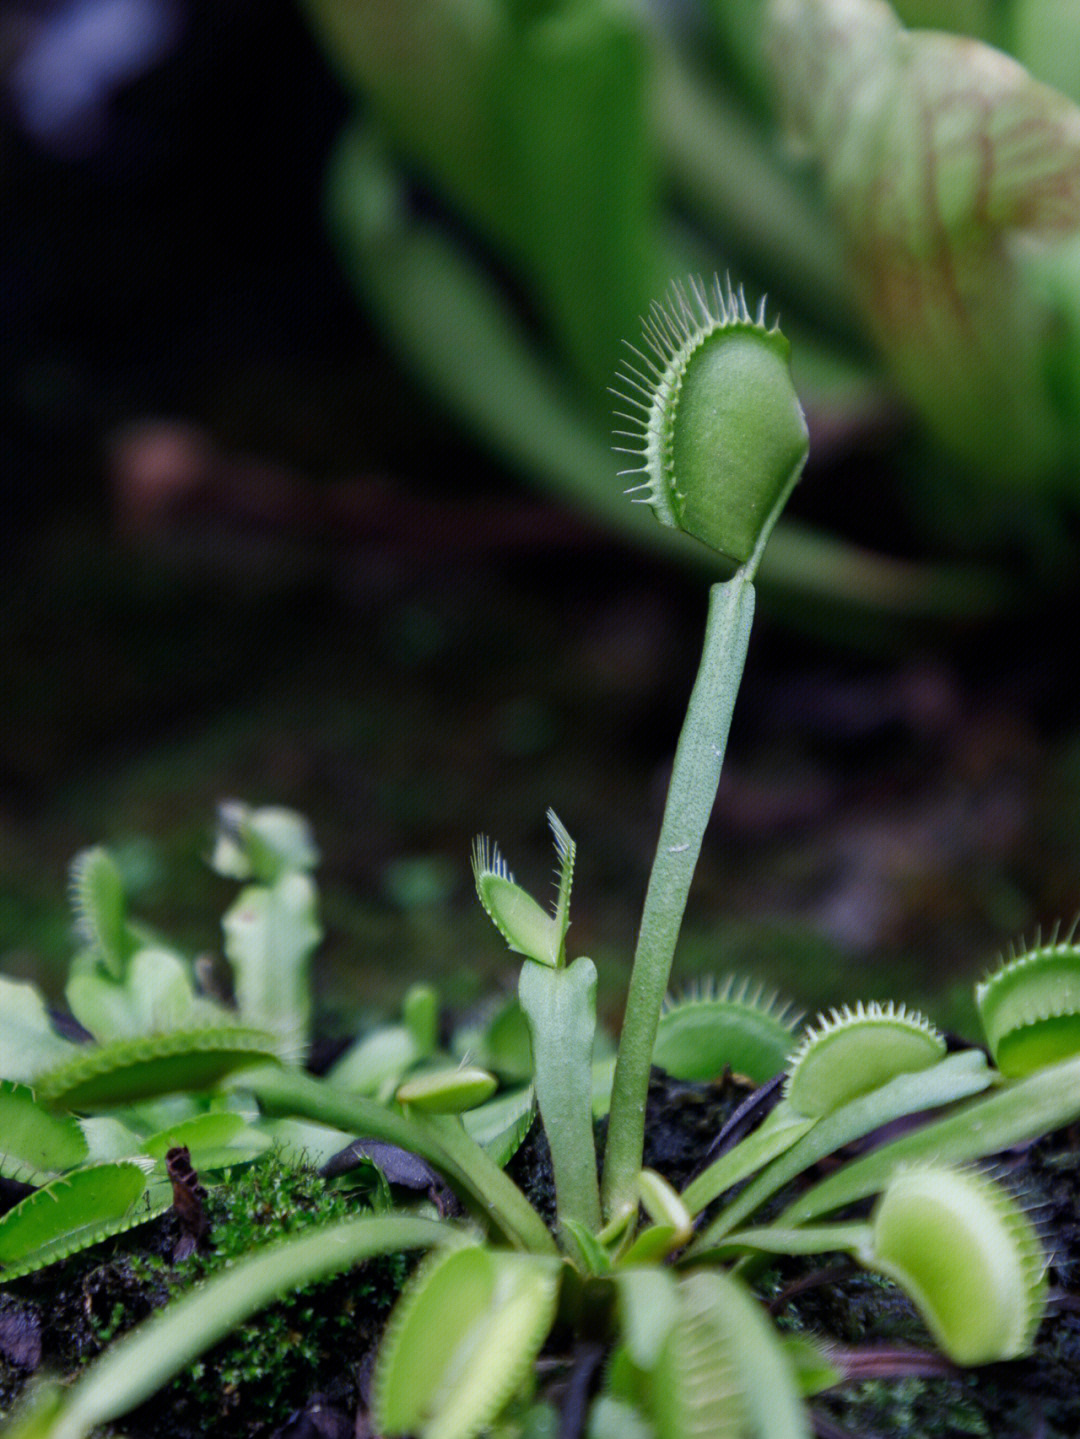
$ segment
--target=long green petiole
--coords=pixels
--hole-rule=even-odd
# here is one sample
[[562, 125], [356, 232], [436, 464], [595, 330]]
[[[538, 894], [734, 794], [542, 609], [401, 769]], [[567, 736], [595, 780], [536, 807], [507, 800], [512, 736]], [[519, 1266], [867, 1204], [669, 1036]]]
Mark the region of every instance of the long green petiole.
[[730, 580], [711, 588], [703, 655], [676, 752], [665, 813], [642, 916], [614, 1078], [603, 1180], [604, 1213], [609, 1220], [636, 1207], [636, 1178], [641, 1165], [648, 1080], [657, 1027], [689, 891], [705, 831], [716, 796], [734, 704], [745, 661], [754, 611], [755, 593], [744, 568]]

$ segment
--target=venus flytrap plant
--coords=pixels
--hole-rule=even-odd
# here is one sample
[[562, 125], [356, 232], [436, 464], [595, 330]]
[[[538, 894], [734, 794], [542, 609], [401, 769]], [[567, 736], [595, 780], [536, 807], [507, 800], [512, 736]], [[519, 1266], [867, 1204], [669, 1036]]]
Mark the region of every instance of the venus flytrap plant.
[[[896, 1004], [866, 1003], [821, 1017], [799, 1042], [786, 1009], [731, 986], [665, 1012], [663, 1002], [687, 894], [713, 802], [752, 621], [756, 564], [806, 456], [806, 428], [787, 374], [785, 341], [731, 291], [693, 285], [651, 316], [646, 332], [653, 358], [640, 356], [624, 377], [642, 414], [633, 433], [647, 499], [663, 523], [684, 529], [737, 561], [735, 576], [712, 590], [702, 663], [681, 737], [640, 931], [614, 1077], [601, 1201], [593, 1134], [595, 967], [566, 953], [575, 846], [563, 824], [549, 812], [558, 861], [557, 901], [550, 913], [517, 884], [497, 848], [478, 840], [472, 860], [479, 897], [510, 949], [523, 957], [517, 993], [530, 1036], [532, 1085], [553, 1158], [558, 1222], [556, 1235], [469, 1128], [468, 1120], [512, 1099], [508, 1130], [518, 1128], [533, 1102], [528, 1089], [490, 1099], [495, 1079], [479, 1065], [440, 1066], [430, 997], [414, 995], [388, 1064], [372, 1064], [361, 1045], [328, 1081], [279, 1063], [242, 1071], [230, 1082], [264, 1113], [399, 1145], [443, 1173], [472, 1211], [468, 1225], [393, 1216], [355, 1219], [251, 1257], [143, 1326], [98, 1363], [59, 1405], [51, 1396], [15, 1435], [73, 1439], [149, 1395], [225, 1331], [288, 1286], [394, 1248], [444, 1246], [408, 1283], [374, 1366], [374, 1421], [380, 1432], [432, 1439], [474, 1439], [500, 1422], [510, 1399], [529, 1388], [535, 1360], [556, 1321], [610, 1346], [603, 1392], [587, 1420], [589, 1439], [806, 1439], [811, 1430], [800, 1390], [821, 1384], [826, 1361], [786, 1345], [756, 1303], [744, 1274], [720, 1267], [745, 1255], [845, 1252], [905, 1288], [944, 1350], [959, 1363], [985, 1363], [1027, 1351], [1043, 1309], [1044, 1267], [1033, 1226], [1003, 1189], [966, 1165], [1080, 1116], [1080, 1031], [1071, 941], [1015, 958], [981, 988], [980, 1006], [999, 1070], [978, 1049], [951, 1054], [928, 1021]], [[642, 1167], [646, 1088], [658, 1052], [675, 1068], [732, 1064], [758, 1081], [783, 1063], [783, 1094], [770, 1115], [721, 1152], [679, 1195], [662, 1175]], [[806, 1189], [814, 1165], [900, 1118], [914, 1126]], [[266, 896], [296, 872], [276, 867], [274, 845], [240, 860]], [[817, 1223], [844, 1204], [881, 1194], [870, 1222]], [[760, 1208], [795, 1180], [803, 1184], [773, 1223], [753, 1225]], [[248, 948], [252, 965], [279, 953], [270, 937]], [[285, 925], [304, 953], [316, 925]], [[25, 994], [18, 1015], [24, 1030], [38, 1021]], [[267, 1006], [261, 1016], [283, 1036], [290, 1027]], [[275, 904], [260, 899], [253, 909], [267, 924]], [[303, 958], [289, 972], [302, 983]]]

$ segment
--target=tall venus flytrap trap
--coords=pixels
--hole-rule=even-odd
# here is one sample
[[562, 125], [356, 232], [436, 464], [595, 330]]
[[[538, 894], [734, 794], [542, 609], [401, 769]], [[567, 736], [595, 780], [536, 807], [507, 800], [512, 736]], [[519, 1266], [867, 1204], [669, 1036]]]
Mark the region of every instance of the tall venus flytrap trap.
[[[841, 1253], [901, 1286], [940, 1348], [955, 1364], [991, 1363], [1029, 1352], [1045, 1306], [1047, 1265], [1037, 1225], [1012, 1195], [973, 1163], [1080, 1118], [1080, 948], [1071, 934], [1011, 955], [975, 994], [989, 1050], [951, 1052], [928, 1020], [895, 1003], [862, 1002], [820, 1018], [799, 1037], [789, 1011], [732, 984], [672, 1008], [664, 1000], [689, 888], [716, 792], [752, 623], [756, 565], [807, 457], [807, 426], [789, 378], [787, 341], [731, 289], [690, 282], [645, 321], [646, 344], [621, 375], [636, 498], [737, 566], [710, 594], [703, 657], [681, 734], [638, 939], [614, 1071], [596, 1054], [596, 970], [587, 956], [566, 957], [576, 847], [565, 825], [549, 811], [557, 861], [557, 899], [550, 913], [516, 882], [496, 845], [478, 839], [472, 861], [479, 898], [511, 951], [522, 956], [517, 1010], [478, 1035], [479, 1063], [457, 1063], [439, 1050], [434, 996], [414, 985], [401, 1024], [359, 1041], [323, 1079], [302, 1072], [307, 958], [317, 938], [311, 848], [290, 815], [234, 810], [217, 867], [250, 883], [226, 918], [226, 952], [236, 971], [238, 1014], [198, 998], [175, 954], [165, 962], [124, 914], [117, 882], [102, 854], [80, 865], [80, 901], [93, 944], [74, 964], [69, 998], [97, 1042], [80, 1053], [51, 1033], [40, 998], [11, 983], [0, 1017], [0, 1143], [34, 1171], [39, 1187], [0, 1221], [0, 1282], [44, 1267], [161, 1210], [161, 1155], [181, 1144], [203, 1172], [249, 1162], [287, 1135], [330, 1145], [336, 1175], [363, 1136], [369, 1154], [397, 1152], [397, 1173], [438, 1171], [469, 1208], [467, 1222], [404, 1208], [337, 1221], [242, 1257], [121, 1338], [68, 1390], [46, 1385], [10, 1431], [20, 1439], [78, 1439], [146, 1400], [246, 1317], [285, 1291], [378, 1254], [431, 1249], [396, 1304], [374, 1364], [371, 1405], [376, 1432], [425, 1439], [540, 1438], [560, 1420], [537, 1386], [536, 1359], [550, 1336], [570, 1369], [576, 1340], [602, 1341], [607, 1358], [596, 1398], [576, 1373], [567, 1387], [568, 1431], [608, 1439], [808, 1439], [807, 1397], [845, 1380], [844, 1358], [774, 1328], [746, 1281], [769, 1256]], [[723, 1127], [699, 1172], [680, 1194], [663, 1175], [642, 1167], [647, 1086], [654, 1059], [677, 1078], [717, 1076], [728, 1064], [763, 1086]], [[536, 1108], [551, 1150], [557, 1221], [554, 1234], [504, 1169]], [[811, 1183], [814, 1165], [875, 1133], [881, 1142]], [[829, 1223], [831, 1212], [877, 1195], [869, 1219]], [[609, 1122], [601, 1185], [592, 1121], [607, 1109]], [[159, 1096], [169, 1095], [168, 1126], [151, 1133]], [[523, 1060], [512, 1033], [523, 1021], [530, 1040]], [[784, 1207], [766, 1223], [759, 1212], [779, 1197]]]
[[621, 432], [641, 465], [624, 473], [644, 476], [631, 493], [650, 505], [663, 525], [679, 528], [738, 563], [733, 577], [711, 588], [701, 663], [676, 751], [663, 822], [644, 907], [616, 1064], [604, 1174], [604, 1206], [610, 1220], [635, 1212], [634, 1186], [642, 1155], [646, 1095], [657, 1026], [692, 879], [717, 792], [733, 709], [745, 662], [755, 603], [753, 580], [769, 536], [802, 472], [810, 444], [805, 419], [789, 375], [789, 344], [777, 328], [764, 325], [764, 302], [752, 321], [741, 293], [723, 292], [717, 278], [710, 297], [693, 281], [689, 293], [674, 286], [668, 308], [655, 306], [644, 328], [651, 356], [635, 349], [622, 377], [632, 430]]

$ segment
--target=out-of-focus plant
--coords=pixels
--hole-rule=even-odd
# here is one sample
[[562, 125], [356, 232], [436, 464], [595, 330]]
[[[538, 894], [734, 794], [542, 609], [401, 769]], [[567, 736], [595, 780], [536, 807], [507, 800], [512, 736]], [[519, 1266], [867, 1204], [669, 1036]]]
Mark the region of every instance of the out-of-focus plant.
[[[736, 264], [753, 288], [770, 289], [797, 344], [797, 379], [810, 411], [851, 419], [893, 396], [917, 416], [933, 445], [910, 464], [910, 510], [954, 556], [1003, 544], [1035, 552], [1049, 566], [1060, 508], [1076, 505], [1080, 456], [1080, 109], [1077, 16], [1053, 0], [887, 5], [884, 0], [706, 0], [698, 6], [652, 6], [628, 0], [303, 0], [328, 55], [358, 101], [359, 118], [342, 137], [329, 174], [330, 222], [363, 302], [403, 357], [455, 414], [525, 472], [647, 543], [666, 542], [616, 503], [608, 482], [602, 401], [623, 337], [672, 273]], [[972, 613], [999, 605], [1010, 588], [973, 569], [906, 565], [785, 519], [765, 560], [764, 578], [898, 612]], [[958, 518], [957, 493], [981, 492], [978, 524]]]

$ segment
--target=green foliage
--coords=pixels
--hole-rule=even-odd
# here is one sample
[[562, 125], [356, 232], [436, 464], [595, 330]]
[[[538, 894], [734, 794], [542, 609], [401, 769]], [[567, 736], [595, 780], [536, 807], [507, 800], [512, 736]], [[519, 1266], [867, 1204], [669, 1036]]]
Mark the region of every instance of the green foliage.
[[73, 1168], [88, 1157], [88, 1145], [84, 1133], [72, 1115], [52, 1115], [38, 1103], [30, 1087], [4, 1080], [0, 1082], [0, 1132], [2, 1147], [0, 1154], [0, 1173], [34, 1183], [41, 1183], [67, 1169]]
[[559, 862], [557, 903], [554, 913], [549, 916], [525, 890], [516, 883], [497, 846], [491, 847], [483, 837], [477, 838], [473, 850], [473, 872], [480, 901], [510, 949], [543, 964], [559, 968], [565, 963], [565, 937], [569, 922], [569, 904], [576, 850], [574, 842], [553, 811], [549, 810], [548, 817]]
[[897, 1279], [914, 1298], [939, 1343], [956, 1362], [969, 1365], [1026, 1354], [1043, 1313], [1046, 1262], [1030, 1221], [1002, 1188], [976, 1172], [928, 1166], [900, 1172], [890, 1182], [874, 1215], [871, 1263]]
[[389, 1434], [417, 1433], [424, 1439], [470, 1439], [486, 1428], [525, 1381], [554, 1317], [558, 1294], [558, 1261], [545, 1256], [508, 1254], [471, 1245], [430, 1259], [398, 1306], [386, 1334], [374, 1392], [373, 1414], [379, 1431]]
[[102, 847], [95, 847], [84, 851], [73, 861], [71, 869], [72, 901], [78, 930], [114, 979], [120, 978], [138, 942], [127, 926], [126, 902], [119, 873], [112, 859]]
[[[75, 968], [98, 1024], [132, 1023], [142, 1031], [80, 1050], [37, 1078], [44, 1101], [82, 1111], [86, 1156], [62, 1120], [32, 1149], [27, 1122], [39, 1101], [13, 1083], [1, 1092], [26, 1163], [76, 1165], [0, 1220], [0, 1262], [38, 1267], [105, 1234], [145, 1194], [152, 1209], [168, 1144], [192, 1141], [207, 1166], [254, 1159], [210, 1257], [196, 1252], [190, 1268], [206, 1281], [114, 1345], [55, 1408], [48, 1394], [20, 1431], [73, 1439], [143, 1401], [272, 1300], [377, 1255], [440, 1247], [405, 1287], [380, 1347], [373, 1378], [373, 1420], [382, 1433], [472, 1439], [501, 1426], [516, 1439], [546, 1428], [548, 1406], [529, 1408], [538, 1354], [555, 1328], [605, 1343], [613, 1355], [587, 1429], [597, 1439], [618, 1431], [649, 1439], [805, 1439], [811, 1428], [801, 1393], [829, 1383], [830, 1361], [808, 1346], [787, 1347], [756, 1301], [742, 1256], [843, 1253], [903, 1286], [947, 1355], [960, 1364], [988, 1363], [1027, 1353], [1043, 1312], [1045, 1260], [1033, 1226], [1002, 1188], [966, 1165], [1080, 1118], [1080, 1047], [1071, 944], [1015, 959], [982, 990], [983, 1021], [1010, 1069], [993, 1069], [980, 1049], [950, 1054], [930, 1022], [890, 1001], [835, 1011], [798, 1040], [775, 1005], [729, 989], [682, 1006], [661, 1035], [663, 1001], [693, 872], [715, 796], [754, 611], [753, 581], [765, 541], [801, 468], [806, 436], [774, 332], [738, 320], [739, 344], [760, 350], [757, 384], [779, 390], [789, 425], [777, 471], [759, 427], [738, 436], [757, 389], [730, 401], [721, 330], [655, 314], [670, 360], [685, 345], [677, 387], [655, 373], [659, 408], [675, 408], [657, 451], [679, 467], [657, 479], [675, 495], [674, 521], [743, 557], [735, 576], [712, 591], [703, 658], [679, 744], [633, 966], [612, 1088], [601, 1192], [594, 1143], [596, 969], [590, 959], [565, 957], [575, 844], [549, 812], [559, 864], [557, 901], [551, 916], [513, 879], [497, 851], [479, 842], [473, 861], [479, 896], [510, 948], [524, 956], [517, 993], [529, 1040], [531, 1084], [496, 1095], [497, 1075], [438, 1054], [434, 996], [414, 989], [387, 1045], [366, 1037], [324, 1081], [298, 1071], [310, 1017], [307, 965], [319, 932], [307, 829], [293, 817], [232, 807], [219, 865], [251, 881], [225, 919], [226, 951], [234, 965], [240, 1022], [169, 1028], [130, 982], [155, 948], [119, 940], [122, 909], [109, 865], [95, 858], [81, 906], [113, 915]], [[733, 1121], [726, 1148], [681, 1192], [643, 1163], [645, 1102], [657, 1035], [676, 1064], [763, 1067], [782, 1052], [787, 1078], [776, 1108], [756, 1126]], [[441, 1172], [472, 1211], [466, 1223], [400, 1213], [345, 1214], [340, 1198], [276, 1156], [256, 1158], [276, 1118], [333, 1143], [357, 1134], [402, 1149], [408, 1167]], [[282, 1347], [306, 1365], [354, 1328], [359, 1300], [352, 1285], [333, 1302], [307, 1293], [242, 1335], [228, 1358], [200, 1359], [190, 1383], [281, 1403]], [[764, 457], [771, 478], [750, 487], [736, 479], [738, 524], [706, 490], [729, 482], [690, 461], [677, 442], [685, 386], [723, 418], [707, 445]], [[557, 1235], [497, 1163], [521, 1134], [534, 1094], [550, 1149], [556, 1189]], [[899, 1119], [905, 1130], [807, 1187], [810, 1169]], [[32, 1063], [26, 1036], [48, 1021], [20, 990], [9, 1051], [17, 1067]], [[504, 1014], [495, 1018], [480, 1047], [510, 1055], [509, 1078], [519, 1086], [521, 1058]], [[812, 1222], [870, 1195], [881, 1195], [871, 1220]], [[793, 1180], [800, 1186], [780, 1214], [746, 1228]], [[166, 987], [191, 985], [182, 959], [163, 965]], [[369, 1188], [375, 1210], [388, 1206], [386, 1181]], [[702, 492], [683, 510], [683, 475]], [[119, 1008], [105, 1003], [107, 984], [126, 990]]]
[[898, 1075], [927, 1069], [946, 1054], [945, 1040], [921, 1014], [907, 1011], [904, 1005], [869, 1003], [819, 1016], [815, 1027], [809, 1028], [791, 1059], [784, 1095], [796, 1112], [817, 1117], [831, 1113], [859, 1095], [871, 1092]]

